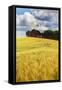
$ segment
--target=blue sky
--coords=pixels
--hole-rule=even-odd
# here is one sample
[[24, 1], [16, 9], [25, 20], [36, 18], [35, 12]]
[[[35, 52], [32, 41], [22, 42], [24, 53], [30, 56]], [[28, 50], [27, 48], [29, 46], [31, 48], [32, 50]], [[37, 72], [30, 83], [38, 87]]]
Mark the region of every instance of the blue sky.
[[16, 8], [16, 13], [17, 15], [24, 14], [24, 12], [30, 12], [31, 14], [31, 9], [25, 8]]
[[16, 25], [17, 29], [15, 30], [21, 29], [19, 30], [24, 30], [24, 32], [26, 27], [26, 30], [30, 29], [28, 30], [36, 29], [40, 31], [41, 32], [45, 30], [58, 30], [59, 29], [58, 26], [58, 11], [56, 10], [51, 10], [37, 9], [23, 8], [16, 8]]

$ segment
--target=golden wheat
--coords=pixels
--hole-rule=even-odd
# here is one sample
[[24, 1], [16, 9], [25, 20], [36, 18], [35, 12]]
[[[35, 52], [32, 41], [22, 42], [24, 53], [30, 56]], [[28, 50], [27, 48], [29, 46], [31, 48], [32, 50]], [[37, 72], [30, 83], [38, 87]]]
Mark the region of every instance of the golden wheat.
[[47, 80], [57, 80], [58, 78], [58, 41], [54, 40], [52, 40], [40, 38], [24, 37], [26, 38], [16, 38], [16, 82], [34, 81]]

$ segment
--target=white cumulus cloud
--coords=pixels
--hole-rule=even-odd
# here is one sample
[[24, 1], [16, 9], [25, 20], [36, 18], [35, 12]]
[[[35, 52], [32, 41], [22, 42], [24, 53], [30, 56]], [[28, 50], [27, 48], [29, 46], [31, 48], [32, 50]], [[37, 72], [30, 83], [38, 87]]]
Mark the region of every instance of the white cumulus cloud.
[[24, 12], [23, 14], [19, 14], [19, 16], [17, 13], [16, 18], [16, 26], [21, 28], [22, 27], [31, 29], [35, 28], [33, 29], [37, 29], [42, 32], [43, 29], [43, 31], [46, 30], [50, 29], [53, 30], [58, 30], [58, 11], [56, 10], [47, 10], [41, 9], [43, 10], [39, 9], [34, 9], [33, 8], [32, 13], [28, 12]]

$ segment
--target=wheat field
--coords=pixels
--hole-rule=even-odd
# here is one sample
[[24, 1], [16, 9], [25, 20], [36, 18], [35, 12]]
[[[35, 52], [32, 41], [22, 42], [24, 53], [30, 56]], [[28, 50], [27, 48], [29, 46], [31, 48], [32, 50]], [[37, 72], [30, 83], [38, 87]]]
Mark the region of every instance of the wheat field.
[[18, 37], [16, 39], [16, 82], [24, 82], [35, 81], [50, 80], [58, 80], [58, 42], [57, 40], [53, 40], [41, 38], [26, 37], [22, 38]]

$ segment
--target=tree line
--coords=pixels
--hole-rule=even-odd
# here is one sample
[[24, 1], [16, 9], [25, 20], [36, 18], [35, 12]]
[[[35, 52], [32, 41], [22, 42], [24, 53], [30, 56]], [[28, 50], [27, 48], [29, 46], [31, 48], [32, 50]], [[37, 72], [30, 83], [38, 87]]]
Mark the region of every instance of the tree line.
[[26, 34], [28, 37], [34, 37], [45, 38], [57, 40], [59, 40], [59, 31], [55, 30], [56, 31], [49, 30], [45, 30], [42, 34], [39, 30], [33, 29], [31, 31], [27, 31]]

